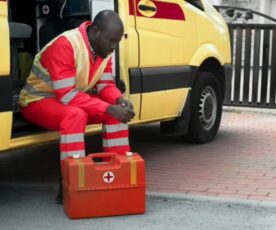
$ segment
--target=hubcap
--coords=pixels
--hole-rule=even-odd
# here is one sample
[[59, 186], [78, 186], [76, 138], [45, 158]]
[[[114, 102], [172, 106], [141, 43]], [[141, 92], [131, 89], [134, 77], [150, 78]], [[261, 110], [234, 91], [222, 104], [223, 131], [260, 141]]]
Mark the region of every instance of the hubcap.
[[208, 86], [204, 88], [200, 97], [199, 110], [199, 117], [200, 123], [203, 129], [207, 131], [211, 129], [215, 123], [217, 111], [217, 98], [214, 89], [210, 86]]

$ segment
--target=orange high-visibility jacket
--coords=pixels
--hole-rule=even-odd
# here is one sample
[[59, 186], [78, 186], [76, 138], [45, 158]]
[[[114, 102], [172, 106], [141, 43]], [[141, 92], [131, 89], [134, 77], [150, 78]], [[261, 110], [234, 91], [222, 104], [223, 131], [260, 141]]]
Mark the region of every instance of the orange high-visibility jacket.
[[[102, 115], [106, 110], [109, 104], [115, 104], [117, 99], [122, 95], [115, 85], [115, 80], [112, 75], [112, 62], [110, 57], [103, 59], [98, 56], [95, 61], [90, 46], [87, 35], [86, 28], [92, 23], [88, 21], [81, 24], [79, 28], [68, 31], [62, 34], [50, 42], [36, 55], [30, 76], [28, 78], [25, 86], [20, 93], [19, 102], [21, 106], [26, 106], [31, 102], [40, 100], [46, 97], [55, 97], [63, 103], [69, 105], [80, 107], [93, 106], [97, 108], [98, 115]], [[92, 88], [96, 89], [99, 97], [90, 97], [89, 92]]]

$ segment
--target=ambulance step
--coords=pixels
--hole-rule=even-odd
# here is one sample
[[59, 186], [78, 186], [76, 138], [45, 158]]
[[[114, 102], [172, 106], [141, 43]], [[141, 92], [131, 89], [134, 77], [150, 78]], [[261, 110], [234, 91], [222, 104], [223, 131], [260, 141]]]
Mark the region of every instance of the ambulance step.
[[20, 113], [15, 113], [13, 117], [12, 137], [12, 138], [19, 137], [20, 137], [37, 133], [41, 132], [46, 130], [27, 121], [22, 117]]

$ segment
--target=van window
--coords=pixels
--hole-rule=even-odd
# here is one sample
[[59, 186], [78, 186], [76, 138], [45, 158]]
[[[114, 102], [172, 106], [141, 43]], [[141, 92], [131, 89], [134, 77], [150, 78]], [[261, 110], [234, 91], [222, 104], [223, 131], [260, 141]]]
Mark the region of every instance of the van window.
[[204, 7], [201, 0], [186, 0], [187, 2], [199, 9], [203, 11], [204, 11]]

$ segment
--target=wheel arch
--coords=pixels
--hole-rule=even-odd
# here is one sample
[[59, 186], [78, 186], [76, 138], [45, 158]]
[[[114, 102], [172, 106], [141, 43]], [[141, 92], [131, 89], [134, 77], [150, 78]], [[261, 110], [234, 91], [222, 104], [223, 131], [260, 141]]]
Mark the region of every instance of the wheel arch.
[[[216, 77], [220, 84], [222, 90], [222, 94], [224, 97], [225, 87], [225, 74], [223, 66], [220, 63], [216, 58], [211, 57], [207, 59], [200, 65], [200, 66], [198, 70], [200, 72], [209, 72], [213, 74]], [[196, 84], [197, 78], [196, 76], [193, 87]]]
[[[190, 66], [197, 66], [199, 71], [204, 71], [212, 73], [218, 80], [220, 84], [222, 91], [222, 95], [224, 95], [225, 89], [225, 74], [224, 67], [223, 67], [226, 63], [226, 58], [224, 54], [224, 52], [217, 47], [216, 44], [210, 43], [205, 43], [199, 46], [199, 47], [194, 54], [190, 62]], [[197, 75], [193, 85], [194, 86], [195, 85], [197, 80]]]

